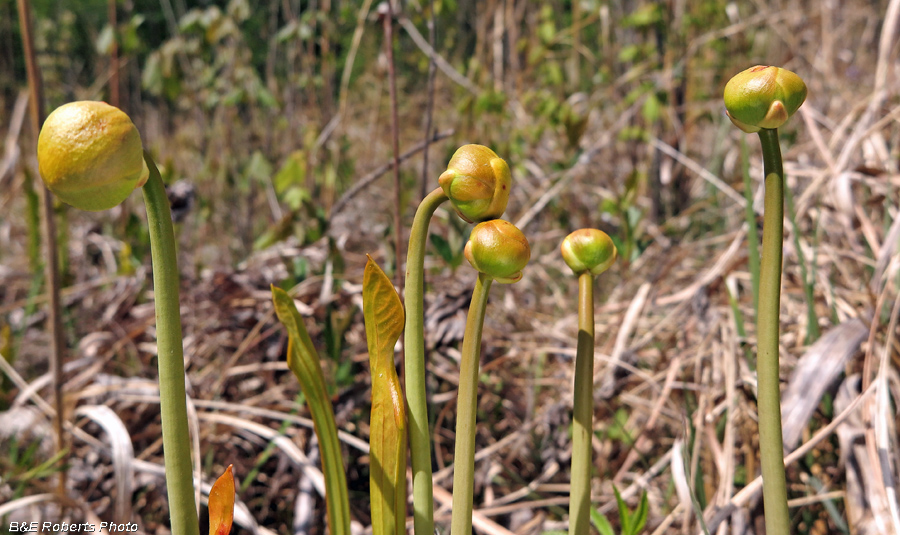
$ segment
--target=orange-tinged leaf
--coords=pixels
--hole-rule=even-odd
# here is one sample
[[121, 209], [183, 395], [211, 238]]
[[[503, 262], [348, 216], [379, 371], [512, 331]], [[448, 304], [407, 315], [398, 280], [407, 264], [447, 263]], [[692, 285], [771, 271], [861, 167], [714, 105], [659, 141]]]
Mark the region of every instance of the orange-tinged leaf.
[[406, 475], [407, 453], [406, 405], [394, 363], [394, 347], [404, 327], [405, 317], [401, 301], [389, 279], [370, 257], [365, 268], [363, 283], [363, 307], [372, 379], [372, 407], [370, 423], [370, 496], [373, 535], [405, 535], [406, 501]]
[[231, 532], [235, 499], [235, 486], [231, 464], [225, 471], [216, 481], [212, 487], [209, 494], [208, 508], [209, 512], [209, 535], [227, 535]]

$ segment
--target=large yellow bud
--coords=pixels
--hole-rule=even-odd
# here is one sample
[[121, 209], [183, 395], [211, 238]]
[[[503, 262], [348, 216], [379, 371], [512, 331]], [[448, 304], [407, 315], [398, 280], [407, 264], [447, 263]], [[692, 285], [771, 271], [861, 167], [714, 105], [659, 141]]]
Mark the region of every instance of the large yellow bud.
[[118, 205], [133, 191], [144, 184], [150, 175], [144, 159], [140, 133], [127, 115], [117, 108], [102, 102], [80, 101], [62, 105], [48, 116], [40, 133], [37, 150], [40, 173], [49, 190], [66, 203], [86, 211], [102, 211]]

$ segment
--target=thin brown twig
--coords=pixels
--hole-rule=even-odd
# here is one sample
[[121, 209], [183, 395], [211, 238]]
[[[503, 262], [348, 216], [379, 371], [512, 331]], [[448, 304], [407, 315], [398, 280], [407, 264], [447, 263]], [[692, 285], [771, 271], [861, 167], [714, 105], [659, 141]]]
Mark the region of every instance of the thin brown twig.
[[[55, 421], [56, 442], [57, 452], [66, 451], [66, 440], [63, 422], [64, 418], [62, 386], [62, 371], [65, 347], [61, 314], [60, 283], [56, 225], [53, 199], [41, 180], [38, 190], [40, 195], [43, 214], [41, 230], [46, 253], [45, 272], [49, 305], [48, 310], [48, 326], [51, 338], [50, 368], [52, 376], [56, 416]], [[31, 24], [32, 18], [29, 0], [17, 1], [28, 83], [30, 90], [30, 111], [33, 134], [37, 138], [44, 120], [44, 100], [41, 76], [37, 63]], [[66, 494], [66, 471], [61, 469], [58, 484], [58, 491], [61, 496]], [[66, 464], [66, 456], [61, 457], [61, 467]]]
[[[358, 180], [356, 184], [343, 194], [333, 206], [330, 215], [332, 218], [344, 208], [352, 199], [373, 182], [395, 166], [395, 162], [391, 161], [383, 164]], [[399, 159], [401, 163], [423, 150], [428, 144], [421, 142], [401, 155]], [[436, 133], [430, 138], [430, 143], [434, 143], [453, 135], [456, 132], [452, 129]]]
[[401, 187], [399, 150], [399, 127], [396, 80], [396, 73], [393, 54], [394, 39], [393, 34], [393, 8], [390, 0], [382, 4], [384, 9], [383, 18], [385, 37], [385, 51], [387, 60], [391, 111], [391, 124], [394, 182], [394, 199], [395, 203], [394, 210], [395, 266], [395, 284], [401, 293], [403, 288], [403, 278], [400, 266], [402, 251], [401, 204]]
[[[420, 188], [419, 200], [424, 199], [429, 189], [428, 169], [429, 165], [429, 142], [433, 125], [433, 117], [435, 85], [436, 64], [434, 56], [429, 56], [429, 62], [426, 92], [426, 112], [424, 134], [425, 144], [423, 151], [423, 157], [422, 178]], [[434, 0], [429, 0], [429, 6], [430, 12], [428, 24], [430, 45], [433, 51], [435, 46], [436, 36], [436, 30], [434, 16]]]

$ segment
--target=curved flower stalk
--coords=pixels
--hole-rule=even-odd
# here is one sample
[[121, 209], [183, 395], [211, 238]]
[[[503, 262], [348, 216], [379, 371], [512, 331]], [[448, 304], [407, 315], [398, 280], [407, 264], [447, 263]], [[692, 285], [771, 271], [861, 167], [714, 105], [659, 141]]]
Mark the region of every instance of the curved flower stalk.
[[760, 460], [763, 478], [763, 491], [766, 532], [775, 535], [788, 535], [790, 526], [783, 458], [779, 368], [779, 353], [780, 299], [783, 251], [784, 177], [782, 158], [777, 131], [802, 104], [807, 96], [807, 88], [800, 77], [787, 70], [770, 66], [755, 66], [738, 74], [729, 81], [725, 88], [724, 99], [728, 115], [736, 126], [748, 133], [758, 133], [762, 147], [765, 177], [764, 223], [758, 302], [757, 333], [758, 344], [757, 359]]
[[503, 283], [511, 283], [522, 279], [522, 270], [530, 259], [530, 247], [527, 240], [520, 230], [510, 223], [502, 220], [493, 220], [478, 224], [473, 229], [465, 249], [465, 256], [472, 266], [479, 272], [468, 313], [461, 352], [454, 465], [451, 533], [458, 535], [469, 535], [472, 531], [472, 515], [474, 495], [474, 457], [478, 375], [483, 322], [490, 288], [494, 280]]
[[413, 476], [413, 502], [415, 535], [430, 535], [434, 534], [431, 443], [428, 422], [425, 377], [424, 323], [423, 293], [424, 289], [424, 257], [430, 220], [438, 207], [449, 199], [459, 215], [468, 222], [483, 221], [500, 217], [505, 210], [508, 201], [511, 177], [507, 164], [490, 149], [480, 145], [464, 145], [456, 151], [439, 179], [440, 186], [425, 197], [417, 209], [410, 232], [404, 300], [406, 319], [404, 334], [404, 358], [408, 416], [410, 454]]
[[194, 495], [187, 416], [182, 337], [179, 304], [179, 278], [174, 232], [168, 200], [158, 170], [149, 154], [142, 151], [140, 135], [129, 117], [122, 111], [101, 102], [82, 101], [64, 105], [49, 115], [42, 128], [38, 143], [38, 157], [40, 173], [48, 188], [64, 201], [79, 209], [95, 211], [108, 209], [120, 203], [137, 187], [143, 188], [150, 234], [156, 315], [161, 414], [167, 489], [172, 533], [176, 535], [198, 535], [199, 528]]
[[561, 256], [578, 278], [579, 285], [578, 304], [578, 330], [574, 385], [573, 425], [569, 522], [569, 534], [578, 535], [590, 532], [590, 486], [592, 462], [591, 440], [593, 429], [593, 369], [594, 347], [594, 319], [593, 278], [610, 268], [617, 258], [617, 250], [611, 238], [604, 232], [594, 229], [580, 229], [568, 235], [561, 244]]

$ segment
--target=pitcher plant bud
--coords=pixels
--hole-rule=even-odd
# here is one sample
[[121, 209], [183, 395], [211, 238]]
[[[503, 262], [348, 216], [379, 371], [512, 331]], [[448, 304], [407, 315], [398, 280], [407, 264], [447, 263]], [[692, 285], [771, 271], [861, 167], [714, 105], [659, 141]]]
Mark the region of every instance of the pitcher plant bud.
[[564, 260], [577, 276], [587, 271], [595, 276], [602, 273], [612, 266], [617, 257], [617, 250], [612, 240], [605, 232], [595, 229], [579, 229], [568, 235], [561, 244], [561, 253]]
[[39, 136], [37, 150], [40, 173], [49, 190], [66, 203], [83, 210], [102, 211], [120, 204], [131, 192], [145, 183], [149, 176], [149, 170], [144, 160], [140, 134], [128, 115], [117, 108], [102, 102], [80, 101], [63, 105], [52, 112], [44, 123]]
[[758, 65], [737, 74], [725, 85], [724, 100], [728, 116], [737, 127], [748, 133], [753, 133], [763, 129], [776, 129], [785, 123], [802, 105], [807, 95], [807, 87], [801, 78], [793, 72], [778, 67]]
[[470, 223], [485, 221], [499, 218], [504, 212], [508, 202], [511, 183], [511, 174], [507, 163], [489, 148], [481, 145], [470, 144], [460, 147], [452, 156], [447, 169], [439, 178], [439, 185], [450, 200], [460, 217]]
[[464, 250], [464, 256], [475, 269], [492, 277], [499, 283], [514, 283], [521, 279], [523, 269], [530, 259], [531, 252], [529, 243], [523, 233], [514, 225], [504, 220], [497, 219], [480, 223], [473, 228]]

